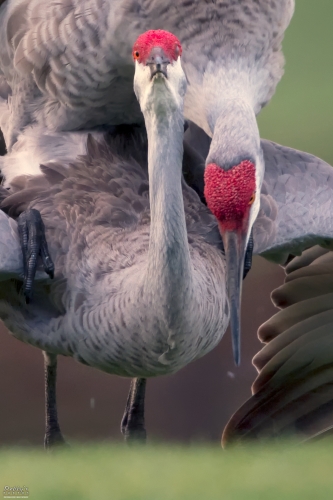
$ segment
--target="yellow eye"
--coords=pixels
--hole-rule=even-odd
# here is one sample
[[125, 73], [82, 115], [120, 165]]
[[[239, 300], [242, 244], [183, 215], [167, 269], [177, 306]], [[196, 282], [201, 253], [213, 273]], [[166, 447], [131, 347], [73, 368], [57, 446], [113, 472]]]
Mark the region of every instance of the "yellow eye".
[[256, 194], [255, 196], [255, 192], [254, 192], [251, 197], [249, 201], [249, 205], [252, 205], [255, 200]]

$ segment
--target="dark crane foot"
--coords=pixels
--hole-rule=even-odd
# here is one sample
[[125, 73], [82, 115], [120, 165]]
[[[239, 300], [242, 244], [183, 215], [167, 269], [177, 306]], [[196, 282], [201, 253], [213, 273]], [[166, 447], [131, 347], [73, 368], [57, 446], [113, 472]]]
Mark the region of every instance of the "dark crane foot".
[[45, 434], [44, 441], [44, 447], [47, 451], [60, 447], [69, 447], [68, 443], [65, 441], [63, 437], [59, 428], [57, 429], [49, 430], [47, 434]]
[[24, 280], [22, 289], [27, 303], [29, 303], [32, 297], [33, 285], [37, 267], [38, 257], [40, 256], [42, 260], [45, 272], [52, 278], [54, 277], [54, 265], [48, 250], [48, 248], [45, 236], [45, 227], [39, 211], [35, 209], [28, 209], [20, 214], [17, 220], [21, 246], [23, 254], [24, 268]]
[[130, 444], [134, 443], [143, 444], [146, 442], [146, 434], [144, 414], [145, 393], [146, 385], [146, 379], [138, 378], [131, 381], [130, 389], [127, 401], [124, 415], [121, 422], [121, 430], [126, 442]]

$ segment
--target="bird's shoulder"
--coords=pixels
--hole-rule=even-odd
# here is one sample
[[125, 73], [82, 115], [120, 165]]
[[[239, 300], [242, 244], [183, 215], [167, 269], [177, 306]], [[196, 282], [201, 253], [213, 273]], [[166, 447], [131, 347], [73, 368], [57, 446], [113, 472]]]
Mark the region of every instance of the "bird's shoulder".
[[[3, 73], [15, 99], [24, 99], [22, 105], [30, 117], [32, 113], [29, 105], [34, 102], [34, 119], [53, 130], [88, 128], [104, 123], [130, 123], [142, 121], [140, 110], [133, 91], [133, 80], [134, 68], [131, 62], [131, 41], [126, 41], [126, 49], [122, 43], [118, 49], [109, 22], [115, 3], [99, 0], [61, 0], [46, 2], [42, 0], [8, 0], [0, 14], [0, 73]], [[33, 88], [22, 88], [22, 81], [32, 83]]]
[[11, 190], [2, 205], [12, 217], [16, 217], [22, 211], [33, 206], [38, 209], [51, 221], [54, 214], [58, 214], [69, 225], [79, 223], [82, 219], [82, 225], [87, 218], [95, 218], [95, 224], [103, 223], [119, 227], [133, 224], [144, 220], [144, 216], [149, 208], [149, 190], [146, 160], [146, 140], [138, 133], [136, 137], [131, 137], [119, 134], [114, 137], [105, 136], [96, 141], [89, 133], [86, 147], [87, 151], [85, 155], [78, 156], [75, 161], [67, 165], [57, 162], [50, 162], [41, 166], [42, 175], [36, 176], [22, 176], [14, 178], [11, 184]]
[[51, 163], [42, 167], [44, 175], [57, 191], [54, 203], [56, 204], [55, 208], [63, 213], [74, 210], [80, 218], [91, 218], [91, 224], [95, 226], [100, 225], [117, 228], [127, 228], [137, 224], [144, 223], [145, 215], [149, 209], [149, 189], [147, 168], [143, 152], [144, 146], [140, 139], [126, 142], [125, 138], [113, 137], [111, 146], [107, 139], [97, 140], [88, 134], [87, 145], [87, 154], [79, 157], [66, 168]]

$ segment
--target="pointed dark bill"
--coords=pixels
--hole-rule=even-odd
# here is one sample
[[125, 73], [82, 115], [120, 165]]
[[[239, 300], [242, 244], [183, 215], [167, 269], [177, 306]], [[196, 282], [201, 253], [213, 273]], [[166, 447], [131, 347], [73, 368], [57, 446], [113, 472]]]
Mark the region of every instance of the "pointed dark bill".
[[221, 230], [225, 250], [227, 270], [227, 285], [230, 309], [230, 322], [234, 360], [236, 365], [239, 366], [240, 362], [240, 309], [244, 262], [246, 247], [246, 233], [239, 231], [231, 231]]
[[164, 75], [167, 79], [167, 67], [170, 63], [170, 61], [161, 47], [154, 47], [151, 52], [147, 60], [146, 64], [150, 67], [151, 75], [151, 80], [156, 74], [160, 73]]

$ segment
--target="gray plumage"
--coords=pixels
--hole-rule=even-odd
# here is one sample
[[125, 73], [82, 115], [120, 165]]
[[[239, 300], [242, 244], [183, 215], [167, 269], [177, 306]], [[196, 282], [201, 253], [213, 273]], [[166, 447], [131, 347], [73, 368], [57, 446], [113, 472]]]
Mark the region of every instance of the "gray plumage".
[[292, 436], [295, 442], [301, 442], [315, 437], [333, 427], [332, 351], [333, 343], [332, 335], [333, 325], [333, 252], [317, 246], [308, 250], [290, 262], [286, 268], [286, 282], [272, 293], [272, 302], [281, 310], [260, 327], [258, 331], [259, 338], [265, 345], [259, 353], [254, 357], [253, 362], [259, 373], [252, 387], [253, 396], [238, 409], [228, 423], [224, 431], [223, 440], [224, 446], [252, 439], [284, 438]]
[[0, 245], [0, 267], [1, 271], [0, 276], [0, 280], [7, 280], [8, 278], [21, 277], [23, 276], [23, 260], [21, 248], [19, 240], [17, 225], [15, 221], [7, 216], [5, 213], [0, 210], [0, 232], [1, 236]]
[[[35, 299], [28, 309], [17, 299], [16, 291], [12, 290], [11, 306], [4, 301], [0, 302], [0, 316], [15, 336], [50, 352], [73, 356], [78, 360], [109, 372], [130, 376], [148, 376], [172, 372], [213, 348], [220, 340], [228, 323], [228, 304], [225, 291], [225, 263], [216, 221], [194, 192], [186, 184], [182, 183], [188, 238], [193, 269], [200, 282], [200, 303], [193, 302], [189, 310], [191, 328], [176, 330], [180, 341], [175, 343], [173, 357], [164, 356], [172, 345], [157, 316], [162, 312], [157, 305], [161, 297], [150, 297], [147, 303], [131, 292], [140, 286], [140, 273], [145, 267], [148, 253], [150, 226], [146, 148], [146, 140], [139, 128], [133, 135], [126, 132], [107, 136], [106, 141], [99, 143], [90, 137], [87, 147], [88, 152], [68, 168], [56, 163], [43, 166], [44, 176], [30, 180], [25, 178], [16, 181], [16, 191], [3, 202], [12, 216], [26, 207], [40, 209], [47, 231], [47, 238], [56, 269], [56, 281], [39, 281], [36, 285]], [[313, 186], [331, 195], [331, 167], [309, 155], [263, 141], [271, 168], [266, 168], [265, 189], [262, 195], [262, 208], [254, 227], [254, 242], [257, 253], [274, 252], [283, 259], [289, 253], [333, 235], [331, 211], [327, 211], [325, 219], [320, 202], [312, 206], [309, 202]], [[292, 212], [295, 203], [303, 207], [301, 223], [297, 224], [298, 232], [293, 236], [280, 213], [284, 208]], [[314, 174], [307, 185], [300, 181], [299, 176], [305, 168]], [[175, 304], [171, 295], [167, 298], [171, 312]], [[318, 222], [313, 233], [312, 217]], [[185, 295], [181, 301], [183, 309], [186, 305]], [[285, 199], [281, 199], [281, 182]], [[157, 313], [151, 319], [150, 314], [154, 309]], [[284, 163], [279, 160], [279, 155], [283, 155]], [[197, 168], [203, 170], [200, 161]]]
[[279, 145], [267, 140], [261, 140], [265, 164], [265, 174], [261, 192], [260, 209], [254, 228], [254, 253], [262, 255], [270, 260], [283, 264], [287, 261], [289, 254], [300, 255], [302, 251], [315, 243], [330, 244], [333, 228], [333, 168], [322, 160], [310, 154]]
[[[256, 155], [257, 131], [254, 116], [270, 99], [283, 72], [283, 57], [281, 51], [281, 40], [294, 10], [294, 0], [283, 0], [276, 2], [261, 0], [190, 2], [183, 0], [167, 4], [162, 0], [61, 0], [46, 2], [42, 0], [7, 0], [0, 10], [0, 66], [1, 124], [9, 151], [17, 141], [17, 149], [26, 150], [26, 143], [20, 146], [29, 125], [36, 127], [35, 135], [107, 125], [143, 122], [142, 116], [132, 88], [133, 70], [131, 51], [133, 43], [139, 34], [149, 29], [164, 29], [173, 32], [182, 42], [184, 51], [182, 60], [189, 82], [184, 111], [185, 117], [195, 122], [210, 135], [217, 135], [210, 156], [217, 156], [222, 167], [244, 155]], [[1, 162], [8, 184], [15, 174], [32, 173], [39, 167], [38, 159], [33, 157], [22, 166], [18, 160], [9, 164], [10, 154]], [[228, 115], [226, 130], [220, 130], [220, 123]], [[51, 160], [56, 159], [57, 152], [53, 147]], [[74, 149], [72, 159], [78, 153]]]
[[[161, 295], [152, 295], [142, 282], [147, 263], [150, 230], [149, 191], [144, 139], [140, 130], [132, 136], [109, 138], [110, 145], [97, 143], [92, 137], [88, 142], [88, 154], [67, 169], [60, 164], [50, 164], [42, 167], [44, 174], [44, 189], [35, 186], [35, 178], [25, 185], [16, 185], [17, 192], [7, 198], [4, 203], [10, 214], [27, 206], [39, 209], [44, 220], [50, 251], [55, 263], [56, 272], [55, 281], [36, 282], [34, 301], [27, 307], [20, 301], [13, 286], [12, 291], [2, 288], [3, 298], [0, 305], [0, 315], [8, 327], [16, 337], [55, 354], [71, 355], [78, 360], [111, 373], [129, 376], [150, 376], [173, 372], [214, 347], [223, 335], [228, 323], [224, 275], [225, 266], [220, 237], [214, 218], [192, 190], [183, 182], [183, 191], [187, 231], [196, 289], [196, 294], [188, 297], [178, 282], [182, 282], [181, 270], [171, 285], [173, 290], [164, 297], [162, 284]], [[177, 322], [179, 306], [185, 314], [180, 326]], [[171, 316], [165, 324], [164, 304], [170, 309]]]

